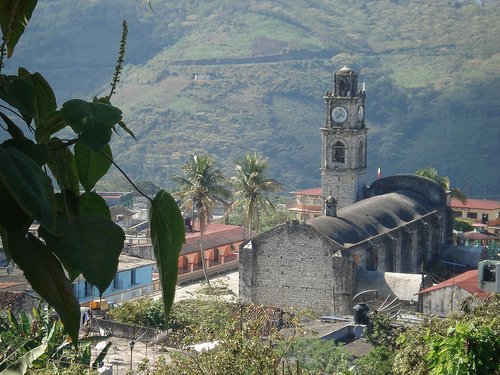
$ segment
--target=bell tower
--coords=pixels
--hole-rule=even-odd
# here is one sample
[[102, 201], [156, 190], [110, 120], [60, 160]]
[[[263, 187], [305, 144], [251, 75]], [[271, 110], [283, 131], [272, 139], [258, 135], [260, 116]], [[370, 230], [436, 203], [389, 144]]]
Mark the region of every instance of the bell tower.
[[333, 91], [327, 91], [324, 97], [325, 103], [325, 125], [321, 128], [322, 136], [322, 159], [321, 163], [322, 191], [323, 197], [334, 197], [339, 209], [347, 206], [363, 198], [363, 190], [366, 186], [367, 152], [367, 131], [364, 120], [364, 104], [366, 96], [365, 89], [358, 90], [358, 74], [346, 66], [345, 66], [334, 73], [334, 84]]

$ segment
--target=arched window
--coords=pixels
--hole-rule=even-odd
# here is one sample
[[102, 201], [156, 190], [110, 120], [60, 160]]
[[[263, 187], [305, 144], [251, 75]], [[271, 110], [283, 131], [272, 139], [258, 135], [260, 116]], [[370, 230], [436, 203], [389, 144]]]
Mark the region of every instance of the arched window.
[[334, 143], [332, 156], [333, 158], [333, 162], [340, 163], [344, 163], [345, 161], [345, 147], [343, 143], [339, 141], [338, 141]]
[[365, 166], [366, 162], [365, 161], [365, 153], [364, 142], [362, 141], [360, 141], [359, 146], [358, 156], [359, 158], [359, 164], [361, 167]]

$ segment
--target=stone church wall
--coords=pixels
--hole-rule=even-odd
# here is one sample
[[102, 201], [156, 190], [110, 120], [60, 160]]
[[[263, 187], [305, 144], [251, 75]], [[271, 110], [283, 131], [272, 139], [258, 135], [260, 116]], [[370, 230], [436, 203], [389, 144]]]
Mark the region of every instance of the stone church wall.
[[243, 302], [283, 307], [310, 308], [321, 314], [331, 314], [334, 302], [338, 306], [343, 305], [347, 296], [352, 293], [353, 270], [347, 270], [345, 266], [353, 263], [345, 259], [331, 256], [338, 250], [328, 239], [304, 224], [296, 221], [282, 225], [261, 236], [253, 244], [253, 249], [242, 249], [240, 256], [240, 289], [240, 297]]
[[240, 253], [240, 297], [243, 302], [283, 307], [309, 308], [320, 314], [352, 314], [352, 299], [356, 284], [356, 270], [385, 272], [420, 273], [422, 266], [439, 256], [440, 249], [447, 243], [446, 224], [449, 219], [448, 207], [444, 207], [419, 219], [407, 223], [388, 232], [379, 234], [355, 245], [344, 248], [307, 225], [296, 221], [284, 224], [256, 237], [251, 242], [253, 249], [243, 249]]

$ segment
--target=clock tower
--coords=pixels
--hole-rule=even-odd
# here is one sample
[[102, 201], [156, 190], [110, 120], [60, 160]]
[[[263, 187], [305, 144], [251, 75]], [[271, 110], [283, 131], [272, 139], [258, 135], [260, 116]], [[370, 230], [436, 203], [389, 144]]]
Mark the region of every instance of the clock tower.
[[367, 128], [365, 127], [364, 116], [365, 89], [358, 90], [358, 74], [346, 66], [345, 66], [334, 73], [334, 90], [326, 92], [324, 97], [325, 103], [325, 125], [321, 128], [322, 136], [322, 158], [321, 165], [322, 187], [322, 194], [324, 198], [331, 197], [335, 198], [339, 209], [349, 205], [363, 198], [363, 190], [366, 186], [367, 152]]

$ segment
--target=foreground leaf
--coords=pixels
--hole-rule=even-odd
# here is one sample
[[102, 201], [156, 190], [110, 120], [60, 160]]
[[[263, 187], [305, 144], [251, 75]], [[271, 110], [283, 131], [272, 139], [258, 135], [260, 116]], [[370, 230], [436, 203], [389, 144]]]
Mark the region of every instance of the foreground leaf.
[[1, 375], [22, 375], [26, 373], [28, 369], [32, 367], [34, 361], [44, 354], [47, 349], [48, 345], [46, 342], [28, 351], [15, 360], [11, 365], [1, 372]]
[[57, 236], [52, 235], [41, 228], [39, 232], [41, 237], [45, 239], [49, 248], [55, 253], [62, 262], [75, 272], [82, 273], [87, 281], [98, 288], [101, 294], [107, 289], [116, 274], [118, 263], [118, 258], [123, 248], [125, 237], [123, 230], [110, 220], [95, 216], [78, 216], [73, 221], [59, 215], [58, 220], [58, 228], [61, 234]]
[[11, 57], [14, 49], [28, 22], [37, 3], [37, 0], [24, 0], [20, 1], [4, 0], [0, 0], [0, 24], [3, 36], [7, 41], [7, 57]]
[[[34, 219], [28, 215], [19, 205], [6, 187], [0, 182], [0, 228], [3, 228], [7, 232], [18, 232], [21, 234], [26, 234]], [[4, 247], [8, 251], [7, 239], [4, 239]]]
[[181, 213], [177, 204], [172, 196], [164, 190], [160, 190], [152, 201], [149, 214], [151, 230], [151, 238], [155, 257], [159, 272], [160, 280], [162, 287], [162, 294], [165, 314], [165, 318], [167, 319], [174, 300], [178, 269], [178, 260], [180, 251], [182, 246], [185, 242], [185, 237], [184, 224]]
[[21, 208], [29, 214], [52, 233], [56, 232], [55, 217], [55, 202], [52, 185], [50, 180], [37, 163], [27, 155], [13, 147], [5, 148], [0, 145], [0, 182], [4, 184], [15, 199]]
[[98, 194], [93, 192], [83, 194], [79, 197], [78, 216], [96, 216], [100, 217], [104, 219], [111, 220], [111, 216], [109, 208], [104, 199]]
[[0, 116], [2, 119], [7, 125], [7, 130], [13, 140], [19, 140], [26, 139], [23, 132], [22, 131], [9, 117], [2, 112], [0, 112]]
[[35, 95], [33, 87], [27, 82], [16, 75], [10, 75], [8, 76], [2, 75], [0, 82], [0, 98], [16, 109], [18, 109], [23, 119], [28, 126], [31, 124], [33, 112], [33, 106]]
[[46, 116], [35, 129], [35, 139], [39, 142], [47, 142], [53, 134], [63, 129], [68, 125], [63, 118], [60, 111], [53, 111]]
[[101, 151], [105, 145], [109, 143], [112, 133], [111, 128], [120, 121], [122, 117], [122, 113], [120, 109], [107, 104], [92, 102], [88, 102], [78, 99], [73, 99], [63, 104], [61, 114], [63, 118], [77, 134], [80, 142], [91, 149], [95, 152]]
[[76, 343], [78, 338], [80, 314], [79, 306], [78, 302], [73, 293], [72, 287], [70, 282], [66, 276], [59, 260], [49, 251], [44, 243], [30, 233], [28, 233], [28, 238], [17, 235], [9, 236], [9, 246], [12, 258], [17, 265], [23, 270], [24, 275], [35, 291], [51, 305], [58, 313], [71, 339]]
[[77, 170], [80, 181], [86, 192], [90, 192], [94, 188], [96, 183], [107, 173], [112, 163], [112, 152], [110, 147], [107, 143], [100, 152], [95, 152], [86, 146], [79, 142], [77, 142], [74, 147]]
[[31, 114], [35, 123], [36, 127], [40, 126], [41, 122], [46, 119], [48, 114], [56, 110], [57, 106], [55, 95], [51, 87], [41, 74], [36, 72], [32, 74], [23, 68], [19, 68], [19, 76], [25, 81], [29, 83], [33, 91], [33, 102], [31, 103], [33, 110]]
[[1, 145], [5, 148], [13, 147], [17, 149], [35, 161], [40, 167], [47, 163], [48, 155], [48, 146], [45, 144], [36, 144], [31, 140], [27, 138], [20, 139], [8, 139]]
[[52, 138], [49, 143], [50, 151], [48, 161], [48, 165], [61, 190], [69, 190], [76, 196], [78, 196], [80, 191], [75, 156], [69, 148], [58, 138]]
[[123, 121], [119, 121], [118, 124], [123, 130], [124, 130], [132, 137], [137, 141], [137, 139], [135, 135], [131, 129], [127, 127], [127, 126]]

